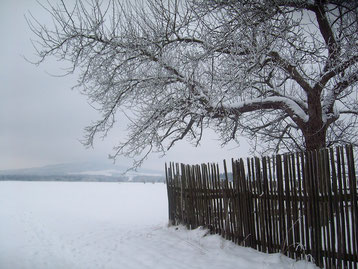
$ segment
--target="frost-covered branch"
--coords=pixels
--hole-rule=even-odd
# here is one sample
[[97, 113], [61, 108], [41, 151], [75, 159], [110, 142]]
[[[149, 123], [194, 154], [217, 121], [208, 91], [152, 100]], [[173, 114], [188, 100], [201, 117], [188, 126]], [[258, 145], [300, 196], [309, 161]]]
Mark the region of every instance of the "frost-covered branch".
[[101, 113], [103, 117], [87, 128], [85, 145], [91, 145], [97, 135], [105, 136], [118, 121], [118, 111], [125, 111], [130, 120], [127, 137], [120, 140], [113, 153], [113, 158], [121, 154], [135, 158], [134, 165], [140, 165], [152, 150], [164, 154], [179, 140], [185, 139], [198, 146], [207, 128], [211, 128], [218, 134], [224, 144], [245, 135], [254, 143], [252, 147], [266, 153], [284, 150], [313, 149], [336, 143], [351, 142], [355, 143], [358, 136], [357, 113], [358, 55], [358, 6], [351, 1], [292, 1], [288, 0], [258, 1], [151, 0], [140, 2], [124, 2], [112, 0], [78, 0], [70, 3], [48, 4], [43, 6], [53, 18], [53, 25], [43, 25], [39, 18], [28, 16], [28, 23], [36, 38], [33, 42], [38, 58], [35, 63], [39, 64], [51, 56], [70, 64], [68, 73], [79, 70], [78, 87]]
[[275, 96], [275, 97], [258, 98], [240, 102], [229, 104], [224, 104], [223, 109], [239, 114], [260, 110], [282, 110], [283, 113], [287, 113], [294, 121], [301, 125], [308, 121], [308, 116], [305, 112], [297, 103], [290, 99], [286, 97], [279, 97]]

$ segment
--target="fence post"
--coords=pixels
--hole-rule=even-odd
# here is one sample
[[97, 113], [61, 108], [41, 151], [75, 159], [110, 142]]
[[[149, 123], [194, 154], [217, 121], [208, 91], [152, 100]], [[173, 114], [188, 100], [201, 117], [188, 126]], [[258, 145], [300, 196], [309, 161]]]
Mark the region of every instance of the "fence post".
[[357, 182], [354, 165], [353, 146], [348, 146], [294, 154], [260, 158], [247, 158], [246, 168], [243, 160], [232, 160], [233, 183], [229, 182], [226, 162], [224, 161], [225, 178], [221, 180], [218, 164], [204, 164], [197, 166], [170, 163], [165, 165], [168, 197], [168, 207], [169, 221], [173, 224], [184, 224], [191, 229], [200, 226], [208, 227], [212, 233], [217, 233], [239, 244], [252, 247], [265, 252], [279, 251], [294, 258], [312, 257], [317, 266], [332, 268], [358, 268], [358, 225]]

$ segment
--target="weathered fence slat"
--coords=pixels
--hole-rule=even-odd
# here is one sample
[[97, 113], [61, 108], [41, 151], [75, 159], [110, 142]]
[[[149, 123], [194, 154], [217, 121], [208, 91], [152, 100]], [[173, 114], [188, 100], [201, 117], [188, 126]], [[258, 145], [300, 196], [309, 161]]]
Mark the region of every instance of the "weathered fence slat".
[[296, 259], [309, 259], [321, 267], [330, 268], [358, 268], [358, 194], [356, 173], [354, 163], [353, 146], [347, 146], [293, 154], [260, 158], [248, 158], [246, 164], [242, 159], [231, 160], [232, 178], [231, 182], [227, 165], [224, 160], [224, 173], [220, 174], [218, 164], [187, 165], [170, 163], [165, 166], [168, 201], [169, 222], [174, 225], [183, 224], [192, 229], [202, 226], [208, 228], [210, 232], [220, 234], [227, 239], [241, 245], [251, 247], [267, 253], [279, 252]]

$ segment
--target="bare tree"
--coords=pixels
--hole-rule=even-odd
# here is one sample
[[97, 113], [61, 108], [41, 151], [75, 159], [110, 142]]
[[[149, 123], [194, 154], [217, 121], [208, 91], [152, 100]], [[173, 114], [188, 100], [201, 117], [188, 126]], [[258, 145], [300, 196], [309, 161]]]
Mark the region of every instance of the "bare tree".
[[254, 148], [266, 152], [283, 150], [312, 149], [348, 142], [357, 144], [357, 122], [358, 108], [356, 87], [358, 79], [358, 5], [355, 1], [323, 0], [176, 0], [152, 0], [134, 3], [111, 0], [103, 1], [97, 0], [85, 1], [77, 0], [74, 5], [61, 1], [56, 5], [44, 6], [53, 18], [53, 26], [42, 25], [34, 16], [27, 20], [37, 39], [33, 42], [39, 56], [39, 63], [52, 56], [68, 61], [72, 67], [69, 72], [80, 69], [79, 87], [102, 112], [102, 118], [87, 128], [86, 145], [92, 145], [94, 137], [98, 134], [106, 135], [115, 123], [117, 111], [126, 111], [130, 121], [128, 138], [115, 147], [114, 157], [120, 154], [137, 158], [138, 166], [151, 151], [167, 152], [176, 141], [186, 138], [195, 145], [199, 144], [206, 128], [212, 128], [219, 134], [223, 144], [236, 139], [242, 135], [250, 138]]

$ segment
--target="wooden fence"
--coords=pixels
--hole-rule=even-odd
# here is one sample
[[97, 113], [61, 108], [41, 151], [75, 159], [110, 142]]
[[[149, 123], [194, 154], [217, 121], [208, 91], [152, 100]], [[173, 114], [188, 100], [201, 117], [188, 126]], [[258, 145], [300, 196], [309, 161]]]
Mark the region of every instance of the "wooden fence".
[[352, 146], [348, 146], [293, 154], [259, 158], [248, 158], [246, 163], [241, 159], [232, 161], [232, 180], [229, 180], [226, 164], [224, 160], [224, 176], [220, 176], [218, 164], [187, 165], [171, 163], [166, 169], [166, 174], [169, 208], [169, 218], [172, 225], [183, 224], [190, 229], [203, 226], [242, 246], [248, 246], [267, 253], [280, 252], [294, 259], [308, 259], [325, 268], [358, 268], [358, 226], [357, 185]]

